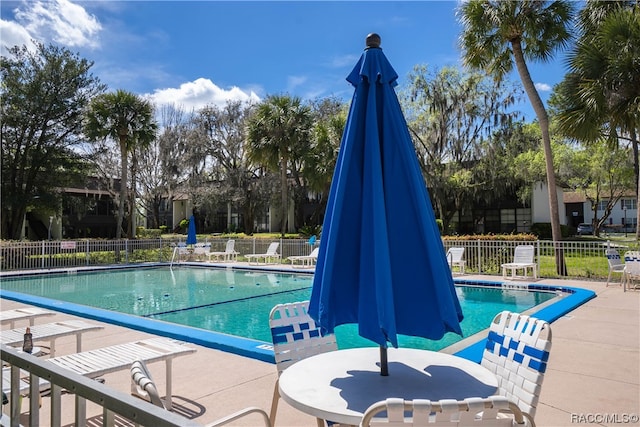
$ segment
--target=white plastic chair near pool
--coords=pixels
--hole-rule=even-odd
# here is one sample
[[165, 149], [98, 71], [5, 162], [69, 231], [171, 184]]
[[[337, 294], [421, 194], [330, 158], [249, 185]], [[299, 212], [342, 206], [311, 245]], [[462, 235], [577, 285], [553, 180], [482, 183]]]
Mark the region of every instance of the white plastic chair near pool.
[[485, 349], [482, 356], [481, 365], [493, 372], [498, 378], [498, 394], [504, 396], [515, 403], [519, 408], [534, 419], [551, 346], [551, 329], [547, 322], [521, 314], [504, 311], [496, 316], [490, 326]]
[[621, 280], [620, 285], [623, 285], [624, 277], [624, 271], [625, 265], [616, 249], [606, 249], [605, 254], [607, 258], [609, 271], [607, 280], [606, 287], [608, 287], [612, 277], [612, 273], [621, 273]]
[[[141, 398], [149, 401], [153, 404], [166, 410], [170, 410], [165, 405], [159, 394], [155, 384], [145, 364], [142, 360], [135, 360], [131, 366], [132, 394]], [[265, 426], [269, 427], [271, 426], [268, 414], [262, 409], [255, 407], [248, 407], [243, 409], [206, 425], [206, 427], [215, 427], [228, 424], [238, 419], [253, 414], [259, 414]]]
[[466, 261], [462, 259], [464, 254], [465, 248], [463, 247], [453, 247], [449, 248], [446, 254], [447, 261], [453, 273], [455, 267], [458, 267], [460, 273], [463, 274], [465, 273], [465, 269]]
[[[287, 368], [296, 362], [314, 355], [337, 350], [337, 344], [335, 335], [322, 336], [318, 325], [308, 314], [309, 301], [275, 305], [270, 313], [269, 321], [272, 337], [276, 366], [278, 371], [278, 376]], [[279, 380], [276, 380], [270, 414], [271, 423], [275, 426], [275, 421], [279, 399]], [[324, 420], [317, 419], [318, 426], [324, 426]]]
[[266, 252], [267, 253], [257, 254], [248, 254], [244, 255], [250, 263], [259, 263], [260, 260], [264, 260], [264, 263], [268, 263], [280, 259], [280, 255], [277, 251], [279, 246], [279, 242], [271, 242]]
[[[459, 401], [449, 399], [437, 401], [423, 400], [405, 400], [397, 398], [390, 398], [373, 404], [365, 411], [360, 427], [393, 427], [408, 426], [419, 427], [442, 426], [452, 427], [459, 426], [471, 427], [476, 426], [524, 426], [535, 427], [535, 423], [521, 411], [516, 404], [501, 396], [494, 396], [487, 398], [470, 398]], [[386, 416], [378, 417], [382, 412], [386, 412]], [[506, 418], [504, 414], [512, 415]]]
[[640, 251], [627, 251], [624, 256], [625, 260], [624, 274], [623, 283], [623, 291], [626, 291], [628, 289], [640, 289]]
[[[49, 354], [51, 358], [55, 356], [55, 343], [57, 338], [73, 335], [76, 335], [76, 352], [82, 352], [82, 333], [103, 329], [103, 326], [78, 320], [68, 320], [52, 323], [35, 325], [30, 327], [33, 341], [42, 341], [49, 340], [50, 348]], [[25, 328], [17, 328], [10, 330], [3, 330], [0, 335], [0, 343], [12, 346], [22, 345], [24, 338]]]
[[[535, 248], [531, 245], [520, 245], [515, 248], [513, 262], [509, 263], [505, 263], [501, 265], [502, 269], [502, 275], [505, 280], [507, 277], [507, 270], [511, 270], [511, 278], [514, 279], [518, 277], [525, 279], [528, 278], [527, 272], [530, 267], [532, 269], [533, 279], [537, 278], [537, 265], [534, 260], [535, 256]], [[518, 270], [523, 270], [523, 276], [516, 276]]]
[[319, 252], [319, 247], [315, 247], [309, 255], [297, 256], [293, 256], [287, 257], [287, 260], [291, 261], [293, 267], [299, 262], [302, 267], [307, 266], [309, 267], [314, 265], [317, 260]]
[[9, 322], [10, 328], [14, 328], [16, 322], [23, 320], [28, 320], [30, 326], [33, 326], [36, 318], [47, 316], [52, 316], [56, 313], [36, 307], [24, 307], [16, 309], [0, 311], [0, 323], [4, 324]]

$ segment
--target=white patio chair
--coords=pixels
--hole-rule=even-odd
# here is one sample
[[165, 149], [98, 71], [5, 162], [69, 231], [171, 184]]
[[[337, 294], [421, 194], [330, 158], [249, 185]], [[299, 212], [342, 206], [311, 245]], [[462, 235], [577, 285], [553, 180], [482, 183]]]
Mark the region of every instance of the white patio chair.
[[640, 288], [640, 251], [627, 251], [624, 256], [625, 262], [624, 267], [623, 290], [625, 293], [627, 289], [636, 289]]
[[462, 259], [464, 254], [465, 248], [463, 247], [453, 247], [449, 248], [446, 254], [447, 261], [451, 270], [453, 271], [454, 267], [458, 266], [460, 274], [464, 274], [465, 270], [466, 261]]
[[498, 389], [497, 394], [505, 397], [516, 404], [519, 408], [533, 419], [535, 414], [551, 346], [551, 329], [547, 322], [521, 314], [504, 311], [496, 316], [490, 326], [486, 344], [480, 364], [495, 374], [498, 379]]
[[624, 271], [625, 265], [616, 249], [606, 249], [605, 252], [607, 258], [609, 271], [607, 280], [606, 287], [608, 287], [613, 273], [621, 273], [621, 285], [623, 285], [624, 277]]
[[[459, 401], [452, 399], [434, 401], [417, 399], [412, 401], [398, 398], [390, 398], [373, 404], [365, 412], [359, 427], [388, 427], [411, 426], [415, 427], [444, 426], [450, 427], [461, 426], [525, 426], [535, 427], [534, 421], [520, 410], [519, 406], [502, 396], [494, 396], [487, 398], [470, 398]], [[375, 417], [383, 412], [387, 413], [383, 416]], [[507, 414], [512, 416], [503, 416]]]
[[290, 256], [286, 258], [291, 262], [294, 267], [298, 261], [302, 266], [313, 266], [317, 260], [319, 252], [319, 247], [315, 247], [309, 255], [297, 256]]
[[210, 262], [212, 257], [217, 261], [221, 258], [225, 261], [235, 261], [237, 258], [238, 252], [235, 251], [235, 240], [230, 239], [226, 242], [225, 251], [217, 252], [207, 252]]
[[[271, 311], [269, 319], [278, 377], [289, 366], [298, 361], [314, 355], [337, 350], [337, 343], [334, 334], [323, 336], [318, 325], [308, 314], [309, 301], [276, 305]], [[278, 380], [276, 380], [270, 414], [271, 423], [275, 426], [275, 420], [280, 397], [278, 385]], [[324, 426], [324, 420], [317, 419], [318, 426]]]
[[[130, 370], [132, 383], [131, 386], [133, 395], [149, 401], [153, 404], [166, 410], [170, 410], [165, 405], [159, 394], [154, 382], [145, 364], [142, 360], [137, 360], [132, 363]], [[226, 425], [238, 419], [255, 413], [260, 415], [265, 426], [270, 427], [271, 425], [268, 415], [264, 410], [256, 407], [248, 407], [232, 414], [207, 424], [206, 427], [212, 427]]]
[[268, 263], [277, 259], [280, 259], [280, 254], [276, 253], [280, 242], [271, 242], [266, 252], [267, 253], [257, 254], [246, 254], [245, 256], [250, 264], [253, 259], [255, 263], [259, 263], [260, 260], [263, 259], [264, 263]]
[[503, 280], [507, 278], [507, 270], [510, 270], [512, 279], [516, 279], [516, 274], [518, 270], [523, 270], [523, 274], [522, 278], [527, 278], [528, 269], [532, 268], [533, 278], [537, 278], [537, 265], [534, 260], [535, 254], [535, 249], [533, 245], [520, 245], [515, 248], [513, 262], [501, 264]]

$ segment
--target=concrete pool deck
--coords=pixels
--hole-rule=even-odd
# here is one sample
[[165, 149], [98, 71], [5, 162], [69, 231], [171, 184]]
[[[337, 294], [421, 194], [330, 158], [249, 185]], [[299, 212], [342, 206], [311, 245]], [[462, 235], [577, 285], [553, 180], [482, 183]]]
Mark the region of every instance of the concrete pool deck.
[[[535, 282], [556, 285], [592, 289], [598, 296], [552, 323], [553, 341], [549, 363], [536, 416], [537, 426], [605, 425], [640, 425], [636, 417], [640, 414], [640, 291], [623, 292], [620, 286], [605, 287], [604, 282], [543, 279]], [[174, 360], [173, 376], [174, 404], [202, 425], [247, 406], [257, 406], [269, 411], [276, 375], [275, 365], [268, 363], [200, 346], [194, 345], [198, 352]], [[131, 341], [150, 336], [146, 333], [104, 323], [104, 330], [86, 333], [83, 337], [83, 350]], [[288, 427], [316, 426], [315, 419], [296, 410], [281, 401], [275, 426]], [[129, 371], [122, 371], [104, 376], [106, 385], [125, 392], [129, 391]], [[56, 354], [61, 355], [75, 352], [75, 339], [62, 337], [56, 343]], [[163, 391], [164, 371], [162, 364], [149, 364], [152, 375]], [[502, 280], [496, 277], [480, 275], [463, 275], [455, 278], [486, 280]], [[45, 323], [74, 317], [66, 314], [58, 314], [35, 323]], [[249, 417], [231, 425], [246, 426], [257, 426], [257, 419]], [[2, 311], [25, 305], [1, 299]], [[72, 422], [72, 411], [71, 406], [64, 412], [63, 425]], [[87, 413], [92, 417], [99, 417], [99, 408], [88, 405]], [[43, 397], [41, 411], [48, 414], [48, 399]], [[65, 395], [62, 400], [72, 406], [73, 395]], [[25, 401], [23, 409], [29, 408]]]

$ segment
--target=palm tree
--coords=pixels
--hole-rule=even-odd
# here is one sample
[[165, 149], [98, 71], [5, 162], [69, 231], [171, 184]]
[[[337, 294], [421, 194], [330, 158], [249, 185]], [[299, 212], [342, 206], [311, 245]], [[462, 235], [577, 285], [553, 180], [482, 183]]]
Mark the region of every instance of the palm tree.
[[[636, 177], [636, 196], [640, 185], [640, 171], [638, 149], [638, 137], [640, 133], [640, 73], [638, 73], [638, 62], [640, 58], [640, 14], [637, 10], [640, 6], [637, 2], [622, 1], [616, 2], [602, 2], [591, 0], [580, 14], [580, 23], [581, 35], [575, 48], [570, 54], [568, 63], [571, 71], [557, 89], [560, 106], [558, 120], [560, 128], [569, 135], [588, 142], [596, 141], [603, 137], [607, 138], [613, 146], [618, 146], [620, 139], [628, 139], [631, 143], [634, 154], [634, 169]], [[636, 232], [636, 238], [640, 238], [640, 227]]]
[[290, 165], [299, 160], [300, 157], [309, 143], [312, 124], [312, 116], [310, 108], [302, 104], [301, 98], [285, 95], [273, 95], [268, 97], [256, 107], [254, 114], [250, 117], [247, 127], [247, 138], [249, 157], [252, 161], [265, 165], [268, 169], [280, 172], [281, 186], [281, 206], [282, 210], [281, 227], [281, 233], [284, 237], [287, 228], [288, 208], [288, 172]]
[[[116, 238], [120, 238], [122, 234], [122, 226], [124, 215], [124, 206], [127, 199], [128, 177], [129, 166], [128, 161], [129, 156], [138, 148], [148, 146], [156, 137], [157, 125], [154, 120], [152, 104], [132, 93], [122, 90], [118, 91], [99, 95], [92, 99], [86, 115], [85, 132], [88, 139], [92, 141], [111, 139], [117, 142], [120, 152], [121, 176]], [[128, 227], [128, 238], [133, 237], [132, 227]], [[128, 208], [133, 212], [134, 206]]]
[[[498, 80], [502, 80], [513, 68], [514, 61], [525, 90], [537, 117], [541, 130], [546, 162], [546, 171], [551, 217], [552, 237], [555, 242], [561, 241], [561, 233], [557, 193], [547, 111], [535, 87], [527, 65], [527, 61], [549, 61], [557, 49], [565, 47], [571, 38], [569, 27], [573, 14], [573, 4], [569, 1], [540, 1], [532, 0], [514, 1], [492, 0], [470, 0], [461, 4], [459, 11], [460, 20], [463, 27], [460, 41], [463, 51], [463, 59], [466, 65], [476, 69], [483, 69]], [[556, 250], [556, 266], [558, 274], [566, 276], [566, 268], [561, 250]]]

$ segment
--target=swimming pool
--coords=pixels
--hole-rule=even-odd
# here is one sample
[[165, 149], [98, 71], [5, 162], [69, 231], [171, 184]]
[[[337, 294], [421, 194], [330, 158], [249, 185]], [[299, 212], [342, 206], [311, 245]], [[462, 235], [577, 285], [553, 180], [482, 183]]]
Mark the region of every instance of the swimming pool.
[[[275, 304], [309, 299], [313, 275], [251, 270], [187, 267], [173, 269], [161, 268], [133, 268], [73, 274], [45, 274], [17, 277], [3, 277], [1, 285], [3, 297], [52, 308], [57, 310], [164, 335], [173, 336], [210, 347], [229, 350], [243, 340], [249, 342], [241, 345], [269, 353], [271, 339], [268, 324], [269, 311]], [[550, 288], [535, 292], [526, 289], [504, 289], [499, 283], [481, 282], [466, 283], [456, 287], [465, 318], [461, 325], [466, 338], [486, 328], [496, 313], [505, 310], [523, 312], [556, 297], [558, 290]], [[439, 350], [460, 340], [459, 336], [451, 333], [437, 341], [413, 337], [400, 337], [400, 346]], [[376, 345], [358, 336], [355, 324], [338, 327], [336, 335], [339, 346], [344, 348]], [[189, 327], [181, 330], [177, 325]]]

